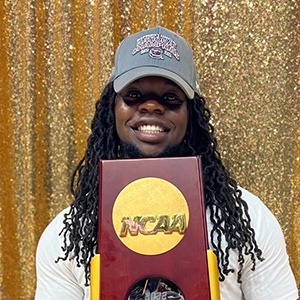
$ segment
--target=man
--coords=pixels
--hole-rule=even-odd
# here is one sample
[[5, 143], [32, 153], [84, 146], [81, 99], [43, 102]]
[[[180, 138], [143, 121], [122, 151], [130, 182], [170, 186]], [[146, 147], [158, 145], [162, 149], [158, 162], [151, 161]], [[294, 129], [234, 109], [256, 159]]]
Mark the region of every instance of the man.
[[213, 134], [213, 129], [209, 122], [210, 114], [200, 93], [191, 49], [186, 41], [174, 33], [163, 28], [154, 28], [147, 31], [140, 32], [125, 39], [117, 49], [115, 65], [109, 82], [96, 106], [96, 110], [92, 125], [92, 131], [84, 157], [77, 166], [72, 179], [72, 192], [75, 199], [71, 207], [61, 212], [45, 231], [39, 243], [37, 254], [37, 286], [36, 299], [89, 299], [90, 267], [91, 258], [97, 253], [98, 227], [98, 163], [100, 159], [182, 156], [202, 155], [205, 197], [210, 248], [215, 252], [218, 258], [221, 296], [222, 300], [268, 300], [294, 300], [298, 298], [297, 288], [289, 264], [283, 236], [278, 223], [270, 212], [258, 198], [237, 186], [224, 167], [216, 148], [217, 144]]

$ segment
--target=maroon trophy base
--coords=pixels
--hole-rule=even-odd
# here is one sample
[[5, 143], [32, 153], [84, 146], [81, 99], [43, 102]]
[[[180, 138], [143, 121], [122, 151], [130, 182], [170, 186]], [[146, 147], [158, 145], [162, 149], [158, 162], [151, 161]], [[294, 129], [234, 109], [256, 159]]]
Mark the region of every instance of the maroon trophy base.
[[[162, 158], [106, 160], [100, 161], [99, 222], [100, 280], [100, 300], [123, 300], [132, 286], [138, 281], [144, 278], [155, 277], [165, 278], [175, 283], [183, 293], [185, 300], [192, 300], [196, 299], [209, 300], [210, 296], [207, 256], [208, 245], [201, 162], [200, 157], [182, 157], [178, 158]], [[133, 251], [124, 245], [116, 233], [113, 225], [112, 214], [115, 202], [120, 192], [131, 183], [139, 179], [148, 177], [166, 180], [179, 189], [187, 202], [189, 213], [189, 223], [183, 238], [174, 248], [162, 254], [154, 255], [144, 255]]]

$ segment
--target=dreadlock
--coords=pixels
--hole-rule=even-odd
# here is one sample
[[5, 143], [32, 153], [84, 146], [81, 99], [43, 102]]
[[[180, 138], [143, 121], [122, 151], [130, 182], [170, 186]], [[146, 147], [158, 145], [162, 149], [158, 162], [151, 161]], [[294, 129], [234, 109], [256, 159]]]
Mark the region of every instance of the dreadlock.
[[[186, 155], [201, 155], [203, 168], [204, 188], [206, 208], [210, 211], [210, 220], [212, 224], [210, 235], [211, 243], [218, 258], [218, 265], [220, 280], [224, 280], [226, 275], [235, 270], [229, 268], [229, 250], [237, 250], [239, 267], [237, 279], [241, 283], [241, 274], [244, 262], [244, 255], [249, 255], [252, 261], [252, 271], [256, 265], [256, 260], [263, 260], [262, 253], [257, 244], [254, 231], [250, 224], [251, 220], [248, 211], [247, 203], [241, 198], [241, 192], [238, 188], [236, 182], [232, 179], [222, 163], [217, 147], [217, 143], [213, 133], [213, 126], [209, 123], [210, 117], [210, 112], [205, 106], [205, 100], [196, 94], [193, 100], [187, 100], [188, 112], [188, 125], [186, 135]], [[71, 184], [71, 191], [75, 199], [70, 208], [69, 212], [65, 214], [64, 227], [60, 233], [64, 238], [64, 244], [62, 248], [65, 253], [63, 257], [59, 257], [56, 262], [60, 260], [75, 259], [79, 268], [82, 264], [85, 269], [86, 286], [90, 281], [90, 265], [92, 257], [97, 253], [98, 239], [98, 193], [99, 189], [98, 164], [100, 159], [115, 159], [118, 155], [118, 138], [115, 127], [114, 102], [116, 94], [113, 89], [112, 83], [109, 83], [104, 90], [101, 98], [96, 104], [96, 111], [91, 127], [92, 133], [88, 139], [86, 151], [84, 157], [79, 163], [73, 174]], [[226, 241], [225, 251], [222, 248], [222, 238]]]
[[[241, 283], [241, 275], [244, 262], [244, 255], [250, 255], [252, 262], [252, 270], [254, 270], [256, 265], [256, 259], [263, 260], [262, 253], [257, 244], [255, 237], [255, 233], [251, 225], [251, 219], [249, 215], [247, 203], [241, 198], [242, 193], [238, 188], [236, 182], [232, 179], [222, 163], [219, 152], [217, 150], [217, 142], [214, 136], [214, 127], [209, 123], [210, 117], [210, 112], [205, 106], [205, 99], [196, 94], [194, 100], [188, 102], [188, 108], [189, 118], [186, 139], [189, 150], [189, 155], [201, 155], [203, 171], [205, 201], [206, 207], [210, 212], [210, 220], [212, 224], [212, 229], [210, 233], [210, 240], [215, 253], [218, 258], [218, 265], [220, 281], [224, 280], [226, 275], [235, 270], [229, 268], [229, 253], [230, 249], [238, 251], [238, 256], [239, 268], [237, 276], [238, 283]], [[225, 253], [222, 247], [222, 237], [226, 242]]]

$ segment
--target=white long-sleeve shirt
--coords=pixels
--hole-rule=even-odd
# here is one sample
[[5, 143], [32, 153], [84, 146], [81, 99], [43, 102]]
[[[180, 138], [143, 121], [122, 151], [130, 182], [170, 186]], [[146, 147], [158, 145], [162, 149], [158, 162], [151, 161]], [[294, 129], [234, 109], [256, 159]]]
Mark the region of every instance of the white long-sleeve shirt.
[[[242, 283], [237, 283], [237, 273], [230, 273], [220, 285], [221, 299], [224, 300], [294, 300], [298, 299], [298, 292], [295, 280], [290, 267], [283, 234], [278, 222], [261, 200], [245, 190], [241, 189], [243, 193], [242, 198], [248, 203], [252, 227], [254, 228], [257, 242], [263, 254], [264, 261], [258, 261], [254, 272], [251, 270], [252, 266], [252, 262], [249, 256], [245, 256], [245, 261], [242, 273]], [[64, 256], [61, 246], [63, 245], [63, 237], [58, 235], [63, 227], [64, 214], [68, 211], [69, 207], [58, 215], [49, 225], [44, 232], [39, 242], [36, 259], [37, 275], [37, 287], [35, 300], [86, 300], [90, 299], [90, 287], [85, 287], [85, 275], [83, 267], [77, 267], [75, 260], [70, 260], [54, 262], [60, 256]], [[230, 250], [230, 263], [229, 267], [238, 270], [237, 252]], [[209, 216], [207, 214], [207, 222], [208, 232], [210, 232], [212, 227]]]

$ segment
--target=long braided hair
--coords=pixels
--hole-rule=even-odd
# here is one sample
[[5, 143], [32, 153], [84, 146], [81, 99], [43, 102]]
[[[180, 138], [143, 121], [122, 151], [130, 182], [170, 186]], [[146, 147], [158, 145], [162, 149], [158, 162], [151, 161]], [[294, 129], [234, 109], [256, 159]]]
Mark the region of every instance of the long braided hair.
[[[241, 283], [241, 274], [244, 262], [244, 255], [250, 255], [254, 271], [257, 260], [262, 260], [262, 253], [257, 244], [254, 231], [250, 223], [247, 204], [241, 197], [241, 192], [223, 165], [217, 147], [217, 143], [213, 133], [213, 126], [209, 123], [210, 113], [205, 106], [205, 100], [196, 94], [193, 100], [187, 100], [188, 114], [188, 125], [185, 140], [185, 155], [201, 155], [203, 168], [204, 188], [206, 208], [210, 211], [210, 220], [212, 224], [212, 229], [210, 233], [210, 240], [214, 251], [218, 258], [218, 266], [220, 279], [222, 282], [229, 273], [237, 271], [237, 280]], [[66, 255], [58, 258], [56, 262], [60, 260], [75, 259], [79, 268], [82, 264], [85, 269], [86, 286], [90, 281], [90, 265], [92, 257], [97, 253], [98, 237], [98, 193], [99, 189], [98, 164], [100, 159], [116, 159], [118, 155], [118, 138], [115, 127], [114, 102], [116, 94], [113, 89], [112, 83], [109, 83], [104, 90], [101, 98], [96, 104], [96, 111], [91, 127], [92, 133], [88, 139], [86, 152], [73, 174], [71, 185], [71, 191], [75, 199], [64, 219], [64, 226], [60, 234], [64, 237], [63, 251]], [[239, 270], [229, 268], [229, 250], [237, 251], [238, 256]], [[222, 247], [222, 239], [226, 240], [226, 248]]]

